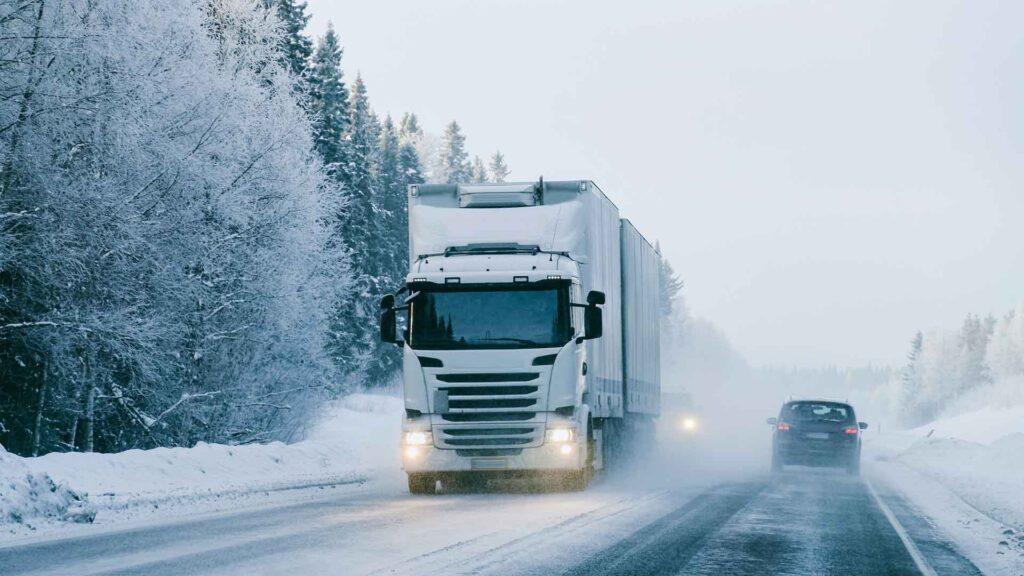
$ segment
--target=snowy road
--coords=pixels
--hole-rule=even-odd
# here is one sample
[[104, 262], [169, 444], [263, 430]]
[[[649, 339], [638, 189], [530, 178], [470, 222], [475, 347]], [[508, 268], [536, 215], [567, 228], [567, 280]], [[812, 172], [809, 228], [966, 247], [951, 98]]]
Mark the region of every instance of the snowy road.
[[952, 549], [908, 503], [878, 482], [855, 480], [831, 471], [799, 470], [773, 477], [757, 476], [716, 485], [681, 489], [625, 489], [601, 482], [584, 493], [533, 494], [508, 492], [410, 497], [396, 485], [363, 487], [312, 500], [76, 536], [0, 547], [0, 575], [25, 575], [304, 574], [650, 574], [947, 574], [968, 575], [981, 573]]

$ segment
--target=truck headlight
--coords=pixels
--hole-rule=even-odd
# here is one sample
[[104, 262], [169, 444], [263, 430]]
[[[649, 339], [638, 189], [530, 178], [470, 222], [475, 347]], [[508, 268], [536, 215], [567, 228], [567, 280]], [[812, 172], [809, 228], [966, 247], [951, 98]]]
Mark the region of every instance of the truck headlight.
[[555, 443], [563, 443], [572, 442], [575, 438], [575, 429], [566, 427], [567, 428], [559, 428], [547, 429], [546, 436], [547, 441]]
[[424, 431], [411, 431], [404, 434], [403, 443], [408, 446], [424, 446], [432, 444], [432, 433]]

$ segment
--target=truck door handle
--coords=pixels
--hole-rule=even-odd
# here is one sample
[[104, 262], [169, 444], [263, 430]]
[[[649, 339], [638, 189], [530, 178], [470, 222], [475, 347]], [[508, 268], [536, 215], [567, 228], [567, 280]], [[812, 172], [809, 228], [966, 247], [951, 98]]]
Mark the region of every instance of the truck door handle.
[[587, 361], [586, 363], [585, 360], [582, 364], [582, 375], [587, 375], [588, 369]]

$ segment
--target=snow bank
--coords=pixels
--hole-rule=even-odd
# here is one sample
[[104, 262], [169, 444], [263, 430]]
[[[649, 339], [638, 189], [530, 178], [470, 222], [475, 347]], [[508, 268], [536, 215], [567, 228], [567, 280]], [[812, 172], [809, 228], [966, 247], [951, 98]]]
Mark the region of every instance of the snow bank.
[[899, 462], [938, 481], [969, 504], [990, 517], [1019, 530], [1024, 529], [1024, 428], [1024, 406], [988, 407], [968, 413], [936, 421], [908, 432], [873, 437], [868, 445], [880, 460]]
[[293, 444], [276, 443], [233, 446], [200, 443], [191, 448], [161, 448], [149, 450], [133, 450], [112, 454], [54, 453], [36, 458], [22, 458], [0, 451], [0, 527], [6, 524], [11, 530], [40, 523], [69, 520], [92, 521], [98, 510], [100, 518], [120, 511], [195, 503], [199, 501], [290, 489], [361, 482], [389, 472], [398, 473], [399, 426], [402, 403], [399, 398], [361, 394], [347, 397], [324, 410], [324, 415], [307, 440]]
[[10, 454], [0, 445], [0, 524], [20, 525], [37, 518], [78, 522], [91, 522], [97, 513], [80, 495], [63, 483], [57, 484], [49, 475], [31, 471], [21, 458]]

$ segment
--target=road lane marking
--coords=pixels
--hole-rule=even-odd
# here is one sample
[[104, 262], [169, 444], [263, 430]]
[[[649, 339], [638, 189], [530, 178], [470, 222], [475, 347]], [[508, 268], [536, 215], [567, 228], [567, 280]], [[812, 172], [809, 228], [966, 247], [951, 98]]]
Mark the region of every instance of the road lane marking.
[[871, 483], [865, 480], [865, 484], [879, 507], [888, 521], [895, 531], [917, 567], [923, 576], [938, 576], [936, 572], [930, 565], [924, 557], [905, 529], [888, 506], [881, 498]]

